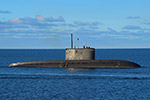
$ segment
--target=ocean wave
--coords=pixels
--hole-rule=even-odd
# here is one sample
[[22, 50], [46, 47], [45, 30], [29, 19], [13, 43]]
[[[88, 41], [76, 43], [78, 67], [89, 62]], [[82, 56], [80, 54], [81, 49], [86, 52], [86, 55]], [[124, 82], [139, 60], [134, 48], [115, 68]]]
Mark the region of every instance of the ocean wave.
[[133, 76], [135, 75], [85, 75], [79, 74], [79, 75], [63, 74], [57, 74], [59, 75], [53, 74], [44, 75], [42, 74], [0, 74], [0, 79], [109, 79], [107, 78], [112, 79], [130, 79], [139, 80], [146, 79], [150, 79], [150, 76], [145, 76], [145, 75], [143, 76], [139, 75]]

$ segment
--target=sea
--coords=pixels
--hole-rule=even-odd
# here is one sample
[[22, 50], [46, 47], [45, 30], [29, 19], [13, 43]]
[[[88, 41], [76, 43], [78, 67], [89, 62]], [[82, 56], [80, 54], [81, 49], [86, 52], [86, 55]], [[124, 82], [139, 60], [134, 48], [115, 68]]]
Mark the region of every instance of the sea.
[[142, 68], [124, 69], [83, 69], [71, 70], [63, 68], [36, 68], [14, 67], [7, 66], [12, 63], [19, 62], [29, 61], [52, 60], [65, 60], [65, 49], [0, 49], [0, 100], [150, 100], [150, 49], [96, 49], [95, 54], [95, 59], [106, 59], [125, 60], [134, 62], [140, 65]]

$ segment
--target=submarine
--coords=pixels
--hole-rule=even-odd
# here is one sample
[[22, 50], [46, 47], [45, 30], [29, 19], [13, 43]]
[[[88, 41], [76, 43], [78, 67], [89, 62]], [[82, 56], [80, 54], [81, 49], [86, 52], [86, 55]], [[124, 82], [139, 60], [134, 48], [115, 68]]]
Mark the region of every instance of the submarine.
[[95, 48], [91, 48], [86, 46], [86, 42], [85, 41], [85, 46], [82, 47], [84, 48], [79, 48], [79, 38], [77, 38], [77, 48], [73, 48], [73, 34], [71, 34], [71, 48], [66, 48], [65, 51], [65, 60], [55, 60], [39, 61], [33, 61], [23, 62], [13, 63], [8, 66], [11, 67], [42, 67], [59, 68], [74, 68], [85, 69], [102, 68], [138, 68], [142, 67], [140, 65], [133, 62], [122, 60], [95, 60]]

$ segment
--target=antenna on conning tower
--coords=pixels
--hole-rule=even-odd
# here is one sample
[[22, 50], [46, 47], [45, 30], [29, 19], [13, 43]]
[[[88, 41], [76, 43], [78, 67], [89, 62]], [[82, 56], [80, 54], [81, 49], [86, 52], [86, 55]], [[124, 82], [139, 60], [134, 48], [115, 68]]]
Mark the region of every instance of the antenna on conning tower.
[[87, 47], [87, 43], [85, 39], [85, 49]]
[[73, 49], [73, 34], [71, 32], [71, 49]]
[[77, 48], [79, 48], [79, 38], [77, 38]]

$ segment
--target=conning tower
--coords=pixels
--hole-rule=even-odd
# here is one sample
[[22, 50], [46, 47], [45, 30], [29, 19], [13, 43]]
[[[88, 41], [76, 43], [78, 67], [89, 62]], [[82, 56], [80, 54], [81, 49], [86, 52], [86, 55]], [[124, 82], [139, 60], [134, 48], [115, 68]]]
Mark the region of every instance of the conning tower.
[[95, 48], [91, 48], [86, 46], [86, 42], [85, 41], [85, 46], [82, 47], [84, 48], [79, 48], [79, 38], [77, 38], [77, 48], [73, 48], [73, 34], [71, 34], [71, 48], [66, 48], [65, 51], [66, 55], [65, 56], [65, 60], [95, 60]]

